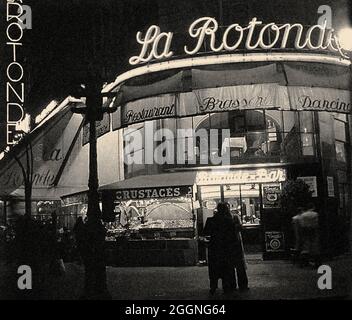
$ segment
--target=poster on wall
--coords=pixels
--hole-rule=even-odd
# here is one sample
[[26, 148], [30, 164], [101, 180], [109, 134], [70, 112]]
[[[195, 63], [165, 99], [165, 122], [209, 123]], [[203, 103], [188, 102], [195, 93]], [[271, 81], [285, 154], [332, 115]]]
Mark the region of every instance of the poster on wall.
[[210, 210], [215, 210], [217, 205], [217, 202], [214, 200], [205, 200], [207, 201], [203, 201], [203, 208]]
[[280, 231], [268, 231], [270, 232], [265, 232], [265, 242], [266, 252], [281, 252], [285, 251], [284, 246], [284, 233]]
[[327, 185], [328, 193], [328, 197], [335, 197], [334, 184], [334, 178], [330, 176], [328, 176], [327, 179]]
[[263, 207], [266, 208], [276, 208], [280, 207], [279, 198], [281, 193], [281, 189], [279, 184], [275, 185], [263, 185]]
[[312, 193], [312, 197], [316, 197], [318, 196], [317, 187], [317, 177], [315, 176], [307, 176], [303, 177], [297, 177], [297, 180], [301, 180], [305, 182], [309, 187], [309, 188]]

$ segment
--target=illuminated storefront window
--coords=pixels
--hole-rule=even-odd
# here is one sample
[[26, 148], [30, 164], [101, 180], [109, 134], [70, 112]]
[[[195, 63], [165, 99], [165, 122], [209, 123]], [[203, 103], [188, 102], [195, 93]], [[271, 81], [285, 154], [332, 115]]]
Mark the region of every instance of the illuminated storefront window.
[[344, 114], [334, 114], [334, 126], [335, 146], [337, 165], [338, 169], [337, 172], [338, 183], [339, 205], [339, 215], [344, 217], [348, 220], [350, 219], [351, 211], [351, 182], [349, 170], [347, 166], [350, 161], [351, 161], [348, 156], [348, 151], [350, 148], [350, 138], [348, 134], [348, 116]]
[[85, 219], [87, 215], [88, 205], [88, 197], [87, 193], [83, 193], [64, 197], [62, 199], [62, 213], [58, 217], [58, 226], [67, 228], [72, 229], [78, 217]]
[[314, 143], [314, 130], [313, 113], [311, 112], [300, 112], [298, 114], [300, 122], [301, 144], [301, 150], [303, 155], [306, 156], [314, 156], [315, 154]]
[[260, 225], [261, 219], [261, 212], [262, 208], [275, 208], [279, 207], [278, 199], [281, 192], [281, 183], [267, 183], [263, 184], [255, 183], [247, 183], [249, 184], [227, 185], [222, 185], [200, 186], [201, 202], [203, 213], [203, 219], [205, 223], [206, 218], [211, 217], [216, 206], [220, 202], [224, 201], [230, 204], [230, 210], [232, 215], [236, 214], [240, 217], [244, 227], [255, 227]]
[[138, 240], [153, 239], [193, 238], [194, 234], [194, 222], [192, 202], [192, 186], [180, 186], [178, 187], [142, 188], [118, 190], [110, 192], [106, 192], [104, 196], [107, 202], [105, 203], [113, 203], [113, 211], [116, 216], [116, 221], [105, 224], [108, 230], [107, 239], [112, 241], [116, 238], [128, 236], [129, 238]]
[[[125, 161], [125, 173], [127, 177], [143, 174], [159, 173], [162, 166], [173, 167], [182, 166], [219, 165], [212, 162], [215, 157], [222, 158], [229, 157], [229, 164], [237, 164], [263, 162], [303, 161], [304, 157], [316, 157], [316, 137], [313, 112], [309, 111], [300, 112], [292, 111], [266, 110], [246, 110], [240, 111], [220, 112], [181, 118], [170, 118], [148, 121], [143, 123], [131, 125], [124, 129], [124, 157], [133, 157], [135, 161]], [[342, 158], [344, 154], [343, 147], [337, 141], [336, 148], [340, 148], [339, 153]], [[161, 145], [165, 146], [160, 153], [158, 149]], [[180, 163], [180, 155], [185, 157]], [[166, 144], [168, 150], [164, 149]]]
[[347, 150], [348, 144], [347, 135], [346, 135], [348, 123], [347, 119], [347, 115], [343, 114], [335, 114], [334, 117], [334, 128], [335, 138], [336, 158], [338, 162], [341, 162], [346, 163], [347, 161]]

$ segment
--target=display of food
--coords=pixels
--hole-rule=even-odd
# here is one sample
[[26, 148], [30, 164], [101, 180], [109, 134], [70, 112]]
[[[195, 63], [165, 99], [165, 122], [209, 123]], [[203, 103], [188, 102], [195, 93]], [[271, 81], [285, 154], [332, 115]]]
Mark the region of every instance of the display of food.
[[[177, 233], [173, 232], [178, 230], [182, 231], [187, 230], [193, 230], [194, 224], [193, 220], [187, 219], [189, 220], [151, 220], [144, 223], [131, 223], [130, 225], [123, 227], [117, 224], [106, 224], [107, 231], [106, 240], [109, 241], [114, 241], [118, 238], [122, 237], [141, 238], [153, 238], [155, 233], [159, 231], [165, 233], [170, 232], [175, 238]], [[159, 238], [160, 234], [156, 237]], [[167, 236], [170, 237], [170, 235]]]
[[112, 241], [117, 238], [146, 239], [176, 238], [181, 234], [181, 238], [185, 233], [193, 234], [194, 226], [193, 214], [190, 201], [183, 199], [168, 199], [164, 200], [156, 199], [150, 199], [146, 201], [122, 201], [119, 205], [117, 212], [119, 212], [116, 218], [116, 222], [106, 224], [107, 231], [107, 240]]

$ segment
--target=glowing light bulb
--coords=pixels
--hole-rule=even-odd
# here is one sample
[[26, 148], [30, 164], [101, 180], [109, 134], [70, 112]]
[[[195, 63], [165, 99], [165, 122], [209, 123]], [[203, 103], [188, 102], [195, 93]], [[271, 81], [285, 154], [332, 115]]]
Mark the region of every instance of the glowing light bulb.
[[345, 28], [341, 29], [338, 33], [338, 37], [341, 47], [346, 50], [351, 51], [352, 51], [352, 28], [348, 27], [350, 28]]

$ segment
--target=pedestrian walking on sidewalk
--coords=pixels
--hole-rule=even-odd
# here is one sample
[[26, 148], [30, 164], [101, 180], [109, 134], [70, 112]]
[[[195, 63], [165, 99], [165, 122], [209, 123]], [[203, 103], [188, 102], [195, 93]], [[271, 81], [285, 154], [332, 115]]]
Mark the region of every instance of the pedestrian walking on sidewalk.
[[303, 213], [304, 209], [303, 207], [298, 207], [297, 210], [298, 211], [297, 215], [293, 216], [292, 219], [292, 226], [294, 233], [294, 238], [295, 240], [294, 245], [294, 249], [296, 253], [298, 256], [302, 249], [302, 241], [300, 221], [301, 214]]
[[203, 232], [203, 236], [210, 237], [208, 248], [208, 266], [210, 285], [210, 294], [213, 295], [218, 287], [218, 280], [222, 279], [222, 286], [224, 293], [230, 293], [233, 289], [233, 275], [234, 257], [233, 252], [236, 241], [235, 224], [229, 212], [229, 206], [225, 203], [219, 203], [213, 217], [207, 219]]
[[319, 227], [319, 221], [318, 214], [315, 210], [315, 207], [313, 203], [309, 203], [306, 208], [300, 216], [299, 222], [301, 227], [303, 240], [302, 249], [302, 253], [305, 253], [307, 262], [308, 264], [311, 260], [314, 264], [317, 268], [321, 263], [320, 258], [320, 250]]
[[293, 217], [292, 221], [295, 234], [295, 250], [299, 258], [299, 262], [301, 266], [307, 266], [312, 259], [315, 265], [316, 266], [320, 265], [320, 251], [319, 228], [319, 224], [318, 213], [315, 211], [314, 204], [310, 203], [304, 208], [299, 208], [299, 214]]

